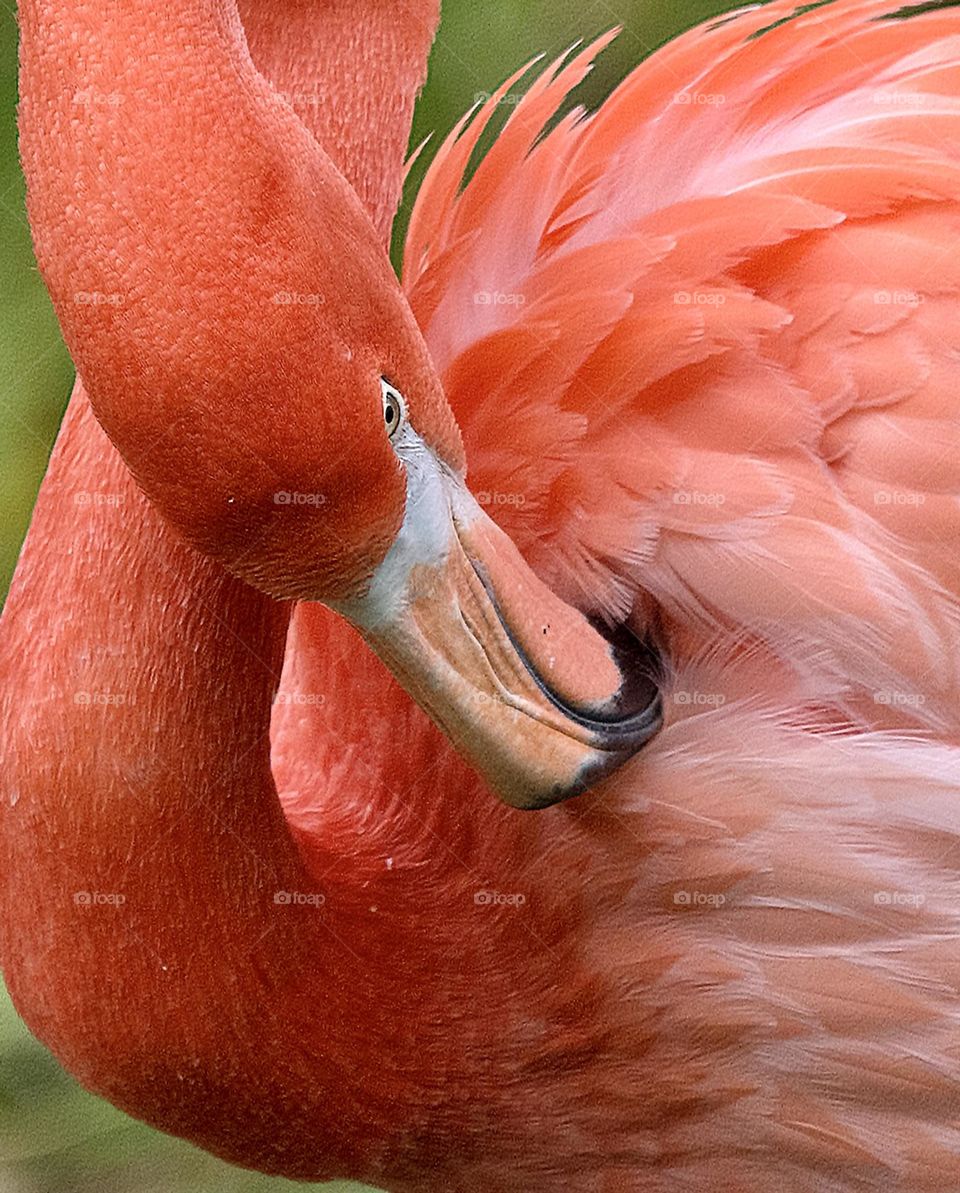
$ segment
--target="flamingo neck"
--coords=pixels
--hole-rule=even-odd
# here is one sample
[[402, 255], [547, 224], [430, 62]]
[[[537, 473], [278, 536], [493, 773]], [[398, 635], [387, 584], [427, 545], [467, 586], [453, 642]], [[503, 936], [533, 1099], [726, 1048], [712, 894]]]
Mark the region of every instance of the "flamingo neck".
[[401, 196], [405, 155], [416, 96], [425, 81], [427, 57], [439, 21], [439, 0], [404, 0], [386, 5], [382, 0], [336, 0], [325, 4], [322, 22], [316, 16], [318, 0], [287, 0], [272, 4], [259, 0], [239, 0], [239, 9], [253, 60], [312, 132], [358, 194], [385, 244], [389, 242], [391, 226]]
[[437, 1021], [386, 922], [369, 914], [365, 878], [345, 866], [322, 879], [305, 865], [281, 810], [270, 766], [269, 721], [284, 654], [288, 607], [265, 599], [180, 543], [138, 491], [78, 389], [50, 465], [0, 633], [0, 724], [6, 748], [0, 807], [0, 957], [10, 994], [30, 1028], [83, 1084], [137, 1117], [243, 1164], [305, 1178], [376, 1175], [371, 1150], [395, 1128], [415, 1132], [422, 1094], [416, 1062], [424, 1043], [414, 1035], [399, 1049], [407, 1080], [377, 1078], [378, 1049], [398, 1022]]
[[[389, 1035], [388, 1018], [410, 1012], [423, 1001], [415, 982], [382, 1001], [373, 978], [385, 968], [375, 938], [351, 946], [318, 914], [317, 885], [290, 837], [270, 768], [269, 722], [285, 648], [289, 610], [231, 578], [180, 542], [142, 495], [94, 418], [79, 383], [42, 491], [0, 634], [1, 719], [8, 750], [0, 809], [0, 955], [11, 994], [28, 1023], [81, 1081], [137, 1116], [264, 1169], [297, 1170], [296, 1142], [315, 1138], [325, 1159], [303, 1158], [303, 1176], [370, 1171], [369, 1142], [398, 1125], [398, 1086], [361, 1088], [342, 1068], [363, 1038]], [[231, 0], [113, 4], [26, 0], [21, 6], [24, 151], [39, 249], [68, 312], [75, 296], [98, 294], [110, 315], [120, 269], [128, 288], [148, 280], [159, 292], [155, 315], [170, 315], [171, 353], [196, 331], [179, 315], [185, 260], [199, 286], [216, 274], [216, 249], [192, 241], [167, 253], [170, 221], [215, 218], [202, 202], [204, 185], [228, 165], [237, 130], [230, 117], [237, 88], [266, 88], [249, 61]], [[399, 187], [409, 120], [430, 37], [395, 38], [408, 56], [389, 87], [380, 82], [374, 150], [329, 134], [326, 144], [370, 206], [384, 236]], [[81, 372], [108, 364], [151, 393], [134, 338], [128, 360], [107, 361], [116, 344], [88, 324], [75, 339]], [[321, 59], [316, 93], [340, 90], [338, 53], [356, 62], [366, 44], [378, 55], [391, 26], [380, 17], [368, 42], [361, 29]], [[133, 142], [142, 145], [164, 195], [143, 195], [148, 173], [119, 177], [117, 153]], [[243, 5], [263, 64], [282, 65], [263, 7]], [[166, 163], [170, 151], [185, 153], [193, 172], [182, 188]], [[124, 65], [143, 57], [153, 62], [149, 86], [135, 86]], [[104, 46], [100, 61], [80, 67], [76, 39]], [[98, 199], [113, 183], [135, 207], [117, 208]], [[205, 118], [182, 75], [185, 61], [204, 95]], [[290, 118], [285, 125], [289, 147], [309, 135]], [[373, 3], [353, 16], [374, 21]]]
[[[358, 94], [348, 101], [341, 76], [390, 41], [387, 16], [378, 16], [368, 50], [361, 28], [312, 67], [312, 87], [325, 100], [310, 123], [335, 151], [334, 162], [283, 96], [288, 94], [303, 107], [301, 72], [284, 68], [293, 49], [261, 18], [254, 41], [264, 62], [285, 74], [272, 82], [256, 70], [234, 0], [186, 0], [160, 9], [143, 3], [73, 4], [60, 0], [26, 0], [23, 8], [21, 146], [36, 253], [66, 340], [97, 415], [151, 503], [196, 547], [275, 595], [338, 594], [382, 557], [398, 525], [404, 495], [366, 388], [391, 352], [427, 370], [427, 355], [382, 248], [397, 193], [414, 97], [423, 75], [428, 36], [418, 23], [416, 38], [393, 38], [402, 67], [395, 85], [380, 86], [376, 103]], [[310, 491], [320, 474], [343, 496], [342, 531], [331, 548], [306, 541], [331, 527], [291, 509], [287, 533], [277, 533], [277, 491]], [[381, 483], [356, 492], [349, 486], [365, 459], [382, 458]], [[371, 125], [371, 143], [336, 132], [343, 115]], [[309, 559], [334, 558], [336, 575], [294, 576]], [[379, 222], [379, 235], [337, 161], [361, 189]], [[329, 446], [343, 425], [353, 432], [333, 463]], [[332, 389], [342, 401], [317, 400]], [[365, 68], [371, 88], [376, 67]]]

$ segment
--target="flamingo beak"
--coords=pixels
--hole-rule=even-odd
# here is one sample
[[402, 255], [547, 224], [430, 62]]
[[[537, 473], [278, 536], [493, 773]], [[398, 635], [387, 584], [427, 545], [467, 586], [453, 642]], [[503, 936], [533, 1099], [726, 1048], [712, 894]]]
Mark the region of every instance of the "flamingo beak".
[[[662, 709], [652, 652], [631, 636], [629, 646], [612, 644], [579, 612], [564, 603], [534, 575], [511, 540], [483, 512], [458, 478], [446, 473], [440, 487], [408, 508], [403, 530], [364, 601], [343, 610], [398, 679], [506, 803], [520, 809], [540, 809], [588, 790], [634, 755], [662, 726]], [[433, 539], [444, 538], [444, 549], [433, 554], [423, 552], [423, 525], [431, 524]]]

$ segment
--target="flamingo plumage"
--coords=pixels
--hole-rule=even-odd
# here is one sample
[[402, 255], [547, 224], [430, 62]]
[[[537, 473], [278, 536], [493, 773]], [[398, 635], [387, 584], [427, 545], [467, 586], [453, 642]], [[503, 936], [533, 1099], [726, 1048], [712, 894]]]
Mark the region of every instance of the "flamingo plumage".
[[[606, 40], [538, 74], [469, 181], [463, 180], [483, 130], [517, 79], [456, 128], [430, 166], [408, 231], [401, 296], [383, 255], [411, 113], [436, 15], [430, 4], [333, 6], [336, 20], [397, 56], [388, 89], [347, 85], [337, 45], [247, 1], [239, 16], [228, 1], [107, 7], [32, 0], [23, 3], [23, 149], [38, 256], [81, 373], [3, 619], [5, 741], [0, 936], [5, 975], [23, 1017], [79, 1079], [131, 1113], [238, 1163], [297, 1178], [351, 1175], [393, 1190], [951, 1191], [960, 1179], [957, 634], [957, 265], [960, 26], [954, 9], [847, 0], [799, 11], [779, 1], [695, 29], [643, 62], [595, 114], [553, 117]], [[563, 721], [600, 708], [610, 725], [633, 666], [649, 711], [653, 684], [664, 709], [598, 779], [595, 742]], [[436, 626], [453, 590], [475, 637], [522, 658], [492, 697]], [[445, 580], [458, 549], [421, 550], [443, 519], [430, 512], [433, 459], [481, 586]], [[66, 105], [76, 86], [100, 87], [138, 103], [93, 105], [79, 123]], [[328, 604], [346, 615], [454, 741], [451, 745]], [[416, 451], [391, 447], [392, 393]], [[501, 538], [461, 489], [464, 457], [473, 491], [510, 537]], [[625, 629], [660, 655], [607, 653]], [[304, 102], [305, 78], [328, 86], [338, 108]], [[591, 791], [528, 816], [490, 794], [529, 808], [581, 790], [587, 772]], [[136, 17], [154, 53], [129, 57]], [[528, 686], [528, 673], [550, 677], [552, 704]], [[79, 291], [118, 296], [118, 302], [76, 303]]]

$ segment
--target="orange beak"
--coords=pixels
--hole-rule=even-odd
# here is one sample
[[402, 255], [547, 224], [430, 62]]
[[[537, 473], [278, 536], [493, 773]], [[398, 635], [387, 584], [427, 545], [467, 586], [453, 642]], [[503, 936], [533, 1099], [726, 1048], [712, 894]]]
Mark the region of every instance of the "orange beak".
[[533, 574], [510, 539], [486, 516], [456, 477], [445, 472], [437, 501], [424, 500], [410, 521], [420, 521], [418, 544], [426, 521], [446, 531], [444, 548], [436, 558], [385, 561], [391, 599], [384, 601], [382, 576], [375, 578], [370, 598], [342, 611], [359, 625], [367, 641], [411, 694], [506, 803], [521, 809], [539, 809], [583, 792], [616, 769], [657, 733], [663, 720], [653, 653], [635, 640], [626, 652], [603, 637], [582, 614], [561, 601]]

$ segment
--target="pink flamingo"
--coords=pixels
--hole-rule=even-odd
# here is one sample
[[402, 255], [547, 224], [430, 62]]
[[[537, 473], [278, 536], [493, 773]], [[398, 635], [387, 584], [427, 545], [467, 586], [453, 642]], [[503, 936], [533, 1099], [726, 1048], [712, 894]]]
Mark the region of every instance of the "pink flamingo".
[[[433, 0], [266, 5], [228, 0], [22, 0], [22, 140], [37, 254], [80, 375], [4, 617], [0, 956], [13, 997], [30, 1027], [82, 1082], [133, 1114], [238, 1163], [302, 1179], [347, 1174], [400, 1191], [955, 1191], [960, 1181], [960, 917], [957, 700], [958, 478], [957, 366], [960, 20], [955, 10], [851, 0], [803, 11], [779, 2], [697, 28], [644, 62], [593, 117], [574, 112], [542, 132], [605, 41], [537, 77], [467, 186], [461, 180], [482, 130], [516, 80], [457, 128], [431, 165], [409, 233], [402, 292], [382, 250], [399, 193], [406, 136], [437, 14]], [[448, 737], [390, 680], [377, 653]]]

